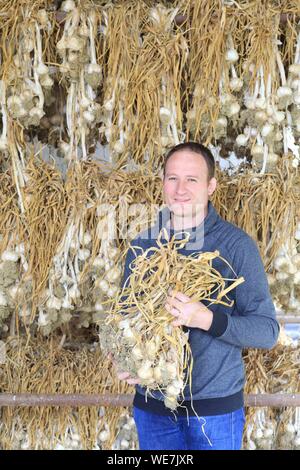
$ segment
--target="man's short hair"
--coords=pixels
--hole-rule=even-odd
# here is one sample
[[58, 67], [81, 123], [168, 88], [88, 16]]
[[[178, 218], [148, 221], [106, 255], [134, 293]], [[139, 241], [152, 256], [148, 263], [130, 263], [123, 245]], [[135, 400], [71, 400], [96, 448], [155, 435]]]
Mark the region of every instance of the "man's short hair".
[[206, 163], [208, 170], [208, 179], [209, 181], [214, 177], [215, 173], [215, 163], [214, 158], [210, 150], [205, 146], [200, 143], [190, 141], [179, 144], [175, 146], [169, 150], [165, 157], [163, 171], [165, 177], [165, 171], [167, 162], [169, 159], [175, 152], [183, 150], [189, 150], [193, 152], [201, 155], [204, 159]]

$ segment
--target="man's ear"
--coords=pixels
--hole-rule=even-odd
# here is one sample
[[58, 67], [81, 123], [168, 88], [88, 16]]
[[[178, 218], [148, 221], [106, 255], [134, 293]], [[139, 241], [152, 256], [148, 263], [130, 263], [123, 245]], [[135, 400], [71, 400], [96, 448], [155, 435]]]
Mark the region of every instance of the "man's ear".
[[210, 179], [208, 186], [208, 195], [211, 196], [214, 192], [216, 188], [217, 184], [217, 181], [215, 177], [214, 177]]

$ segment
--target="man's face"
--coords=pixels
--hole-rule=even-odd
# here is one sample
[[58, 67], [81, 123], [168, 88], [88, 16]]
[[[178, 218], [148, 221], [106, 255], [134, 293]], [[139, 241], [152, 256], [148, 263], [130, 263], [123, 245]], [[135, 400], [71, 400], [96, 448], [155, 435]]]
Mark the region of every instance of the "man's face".
[[205, 212], [207, 208], [209, 196], [213, 194], [216, 186], [216, 181], [214, 177], [208, 182], [208, 170], [206, 162], [201, 155], [187, 149], [175, 152], [168, 160], [166, 164], [165, 173], [163, 184], [163, 190], [165, 202], [173, 214], [178, 217], [183, 217], [187, 218], [194, 217]]

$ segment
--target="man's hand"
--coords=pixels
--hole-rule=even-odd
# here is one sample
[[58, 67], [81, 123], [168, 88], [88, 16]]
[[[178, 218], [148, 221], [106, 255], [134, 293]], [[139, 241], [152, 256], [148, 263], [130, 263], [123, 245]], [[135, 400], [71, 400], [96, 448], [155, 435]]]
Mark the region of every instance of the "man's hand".
[[128, 384], [132, 385], [141, 383], [140, 382], [140, 380], [131, 376], [131, 375], [129, 372], [117, 371], [116, 375], [119, 380], [125, 380]]
[[197, 328], [207, 331], [210, 327], [212, 323], [213, 317], [212, 313], [205, 305], [200, 302], [194, 302], [191, 298], [180, 292], [170, 290], [167, 299], [165, 307], [167, 311], [173, 315], [176, 319], [173, 323], [172, 321], [173, 326], [185, 326]]
[[140, 382], [140, 380], [131, 376], [132, 375], [128, 372], [122, 371], [118, 371], [117, 369], [117, 365], [112, 355], [113, 354], [109, 354], [109, 358], [110, 358], [115, 368], [116, 375], [119, 380], [125, 380], [128, 384], [132, 385], [141, 383]]

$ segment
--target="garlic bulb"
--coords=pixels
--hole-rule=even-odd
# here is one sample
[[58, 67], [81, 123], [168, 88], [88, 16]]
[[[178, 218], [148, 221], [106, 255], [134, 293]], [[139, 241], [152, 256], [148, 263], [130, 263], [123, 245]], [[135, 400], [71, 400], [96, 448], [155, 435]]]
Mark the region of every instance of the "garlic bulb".
[[113, 282], [119, 279], [121, 275], [121, 273], [120, 269], [116, 267], [116, 268], [111, 269], [107, 271], [105, 275], [108, 281]]
[[232, 49], [227, 50], [225, 57], [226, 61], [227, 61], [231, 63], [237, 62], [239, 58], [239, 56], [236, 50], [232, 48]]
[[0, 306], [3, 307], [7, 306], [7, 301], [5, 296], [3, 292], [0, 291]]
[[69, 289], [69, 295], [70, 299], [75, 300], [79, 298], [80, 298], [81, 295], [80, 290], [79, 290], [77, 285], [76, 284], [72, 284], [74, 285]]
[[98, 287], [105, 293], [108, 291], [109, 287], [109, 286], [108, 282], [104, 279], [103, 279], [98, 283]]
[[132, 355], [135, 359], [140, 360], [144, 358], [144, 355], [140, 347], [136, 346], [132, 349]]
[[242, 89], [243, 85], [243, 80], [237, 77], [231, 79], [229, 85], [231, 90], [234, 91], [240, 91]]
[[89, 232], [85, 232], [82, 236], [79, 237], [79, 240], [82, 245], [87, 246], [92, 240], [92, 238]]
[[267, 106], [267, 105], [265, 97], [261, 96], [262, 97], [257, 98], [255, 102], [256, 109], [257, 108], [263, 110], [265, 110]]
[[18, 294], [19, 294], [23, 291], [22, 290], [19, 286], [20, 285], [15, 285], [9, 289], [9, 294], [12, 299], [15, 300]]
[[152, 364], [151, 362], [146, 360], [144, 364], [137, 370], [137, 376], [140, 378], [144, 380], [151, 379], [153, 376], [153, 372], [152, 367], [151, 369]]
[[90, 254], [90, 250], [86, 249], [79, 249], [78, 252], [78, 258], [83, 261], [87, 260], [89, 258]]
[[19, 258], [19, 254], [15, 251], [12, 251], [6, 250], [2, 253], [1, 257], [2, 261], [8, 261], [17, 262]]
[[160, 110], [160, 120], [162, 124], [167, 125], [171, 120], [171, 113], [169, 109], [165, 107], [161, 107]]
[[49, 70], [47, 66], [42, 62], [40, 62], [37, 66], [36, 70], [38, 74], [39, 75], [43, 75], [48, 74]]
[[101, 431], [99, 435], [99, 439], [101, 442], [105, 442], [109, 439], [110, 435], [109, 431], [108, 430], [105, 430]]
[[175, 364], [171, 363], [167, 363], [165, 368], [168, 375], [171, 379], [175, 379], [177, 374], [177, 368]]
[[111, 286], [107, 291], [107, 296], [111, 298], [115, 297], [118, 291], [118, 288], [115, 286]]
[[268, 123], [266, 124], [262, 127], [261, 132], [262, 137], [266, 137], [273, 133], [274, 129], [274, 126], [271, 124]]
[[300, 63], [294, 63], [289, 66], [289, 72], [293, 75], [299, 76], [300, 78]]
[[42, 311], [44, 310], [40, 310], [39, 312], [38, 323], [39, 326], [47, 326], [45, 325], [49, 324], [49, 319], [47, 314]]
[[248, 137], [243, 134], [241, 134], [237, 136], [236, 140], [236, 144], [239, 146], [243, 146], [247, 145], [248, 139]]
[[104, 258], [103, 258], [99, 256], [95, 257], [95, 258], [93, 262], [93, 266], [97, 267], [102, 268], [105, 266], [105, 262]]
[[49, 298], [46, 304], [46, 307], [49, 309], [60, 310], [62, 305], [61, 300], [57, 298], [54, 296], [53, 296]]
[[158, 382], [160, 382], [162, 378], [162, 371], [161, 367], [157, 366], [158, 367], [153, 368], [153, 373], [154, 379]]
[[251, 153], [254, 158], [262, 158], [264, 153], [263, 146], [258, 144], [257, 144], [252, 148]]
[[267, 116], [266, 112], [261, 110], [262, 111], [257, 111], [254, 116], [254, 118], [256, 122], [258, 125], [262, 125], [268, 120], [268, 116]]
[[96, 302], [95, 307], [94, 305], [94, 310], [98, 312], [104, 312], [104, 310], [103, 306], [100, 302]]
[[286, 257], [286, 256], [281, 255], [283, 256], [278, 256], [274, 261], [274, 268], [278, 271], [285, 271], [285, 272], [289, 269], [289, 265], [290, 265], [289, 261]]
[[287, 97], [291, 96], [292, 95], [292, 91], [290, 87], [286, 86], [282, 86], [278, 88], [277, 93], [278, 98]]
[[123, 332], [123, 336], [127, 339], [134, 339], [135, 337], [133, 331], [132, 332], [131, 328], [127, 327], [128, 328], [125, 328]]

